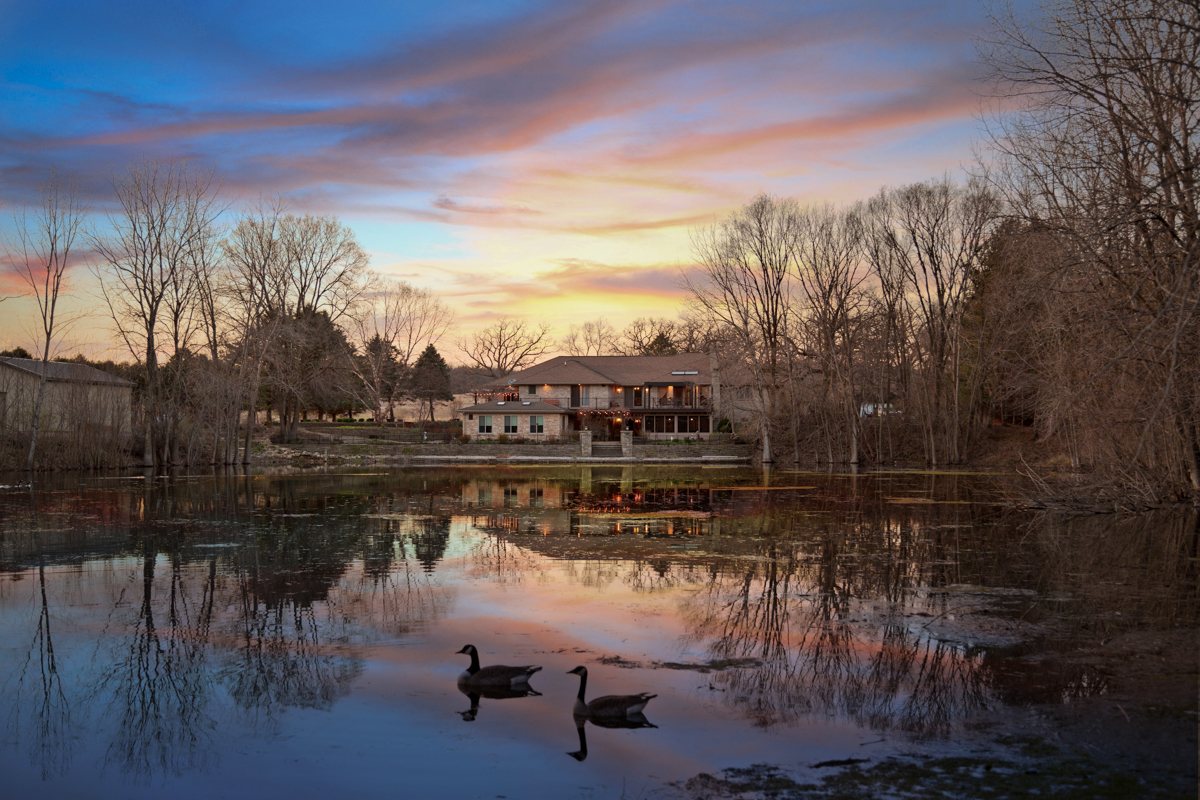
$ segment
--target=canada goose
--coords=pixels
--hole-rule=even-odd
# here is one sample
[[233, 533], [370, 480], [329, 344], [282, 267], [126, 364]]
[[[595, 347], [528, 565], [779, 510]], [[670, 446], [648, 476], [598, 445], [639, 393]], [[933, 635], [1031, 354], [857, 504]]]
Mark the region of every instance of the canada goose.
[[520, 688], [515, 688], [507, 686], [477, 686], [459, 682], [458, 690], [467, 695], [470, 701], [469, 711], [459, 712], [464, 721], [475, 721], [478, 712], [480, 698], [497, 699], [507, 699], [531, 696], [541, 696], [541, 693], [534, 690], [526, 684], [522, 684]]
[[542, 669], [540, 666], [514, 666], [494, 665], [482, 668], [480, 666], [478, 652], [475, 646], [468, 644], [455, 654], [470, 654], [471, 663], [467, 670], [460, 674], [458, 680], [459, 684], [465, 684], [470, 687], [508, 687], [516, 689], [528, 688], [528, 680], [534, 673]]
[[574, 708], [574, 715], [588, 717], [594, 721], [598, 719], [625, 718], [636, 721], [637, 716], [644, 720], [641, 713], [650, 699], [655, 698], [656, 694], [641, 693], [634, 695], [612, 695], [600, 697], [588, 702], [584, 699], [588, 673], [586, 667], [580, 665], [566, 674], [578, 674], [581, 679], [580, 686]]

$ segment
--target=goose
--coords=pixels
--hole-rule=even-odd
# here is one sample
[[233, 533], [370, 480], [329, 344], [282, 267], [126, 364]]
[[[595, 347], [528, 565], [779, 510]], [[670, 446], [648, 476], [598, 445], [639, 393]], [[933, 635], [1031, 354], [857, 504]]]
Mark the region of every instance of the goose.
[[658, 695], [645, 693], [630, 695], [612, 695], [600, 697], [588, 702], [584, 699], [588, 672], [586, 667], [579, 666], [567, 673], [579, 675], [581, 679], [580, 686], [574, 708], [574, 715], [594, 719], [624, 718], [640, 722], [645, 720], [641, 713], [649, 701]]
[[471, 664], [458, 678], [458, 684], [473, 687], [492, 687], [520, 689], [528, 688], [529, 677], [543, 668], [539, 666], [514, 666], [494, 665], [481, 668], [477, 649], [472, 645], [468, 644], [455, 654], [468, 654], [471, 658]]

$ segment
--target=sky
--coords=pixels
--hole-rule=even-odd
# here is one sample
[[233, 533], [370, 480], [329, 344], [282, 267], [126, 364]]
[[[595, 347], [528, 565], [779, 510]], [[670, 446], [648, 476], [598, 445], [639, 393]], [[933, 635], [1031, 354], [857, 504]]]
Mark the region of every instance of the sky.
[[[456, 362], [454, 341], [504, 315], [550, 323], [560, 335], [571, 325], [602, 316], [619, 329], [637, 316], [675, 316], [686, 297], [679, 275], [692, 262], [691, 231], [718, 220], [762, 193], [814, 203], [862, 200], [881, 188], [953, 174], [974, 163], [983, 91], [973, 38], [987, 31], [984, 6], [970, 0], [809, 1], [799, 0], [533, 0], [178, 2], [0, 0], [0, 234], [53, 169], [76, 173], [99, 226], [112, 200], [111, 180], [137, 159], [178, 157], [216, 172], [233, 210], [263, 197], [282, 196], [293, 213], [334, 214], [355, 231], [377, 271], [436, 291], [456, 312], [457, 326], [440, 348]], [[56, 350], [121, 358], [85, 265], [75, 269], [67, 311], [72, 323]], [[0, 302], [0, 348], [36, 343], [39, 323], [30, 300]], [[13, 273], [0, 262], [0, 296], [20, 290]]]

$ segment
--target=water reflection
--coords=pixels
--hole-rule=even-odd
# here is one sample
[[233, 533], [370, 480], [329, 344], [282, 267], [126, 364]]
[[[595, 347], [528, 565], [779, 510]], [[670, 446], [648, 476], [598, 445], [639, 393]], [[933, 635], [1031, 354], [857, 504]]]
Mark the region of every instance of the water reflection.
[[513, 688], [473, 686], [469, 687], [460, 682], [457, 687], [459, 691], [467, 696], [470, 701], [470, 707], [467, 711], [459, 712], [464, 721], [474, 721], [478, 715], [481, 698], [497, 700], [542, 696], [541, 692], [534, 690], [527, 685], [523, 688]]
[[592, 717], [575, 715], [574, 719], [579, 743], [578, 750], [566, 753], [576, 760], [582, 762], [588, 757], [588, 747], [585, 726], [589, 723], [598, 727], [612, 729], [616, 728], [623, 729], [656, 728], [642, 713], [637, 713], [624, 717]]
[[[460, 592], [473, 592], [476, 613], [492, 613], [500, 635], [529, 634], [518, 602], [577, 603], [580, 651], [614, 648], [639, 625], [638, 599], [669, 598], [653, 614], [671, 616], [672, 635], [656, 645], [657, 667], [705, 671], [705, 682], [736, 717], [770, 729], [828, 718], [920, 737], [949, 736], [960, 722], [995, 704], [1060, 702], [1110, 691], [1109, 680], [1096, 669], [1055, 660], [1054, 652], [1134, 628], [1196, 624], [1199, 528], [1196, 513], [1066, 519], [1012, 514], [987, 504], [1000, 490], [969, 476], [808, 476], [727, 470], [456, 469], [291, 478], [230, 473], [205, 478], [146, 476], [0, 495], [0, 642], [0, 689], [11, 736], [44, 781], [80, 768], [77, 748], [100, 741], [104, 767], [134, 782], [217, 769], [231, 725], [262, 735], [283, 731], [285, 708], [333, 711], [367, 670], [367, 649], [404, 640], [412, 653], [454, 617]], [[455, 712], [471, 722], [490, 701], [540, 695], [537, 691], [466, 687], [469, 709]], [[577, 761], [587, 758], [586, 727], [656, 727], [639, 717], [576, 719]], [[602, 620], [587, 604], [620, 591], [633, 598]], [[557, 642], [530, 642], [551, 653]]]

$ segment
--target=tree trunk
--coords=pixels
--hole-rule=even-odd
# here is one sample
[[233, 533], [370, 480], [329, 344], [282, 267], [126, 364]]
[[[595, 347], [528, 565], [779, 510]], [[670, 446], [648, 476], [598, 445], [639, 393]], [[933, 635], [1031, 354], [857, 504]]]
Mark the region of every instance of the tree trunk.
[[26, 471], [32, 471], [34, 464], [36, 448], [40, 424], [40, 417], [44, 399], [44, 393], [46, 382], [46, 374], [50, 342], [48, 337], [47, 339], [42, 361], [42, 367], [37, 397], [35, 402], [31, 427], [31, 439], [26, 464]]

